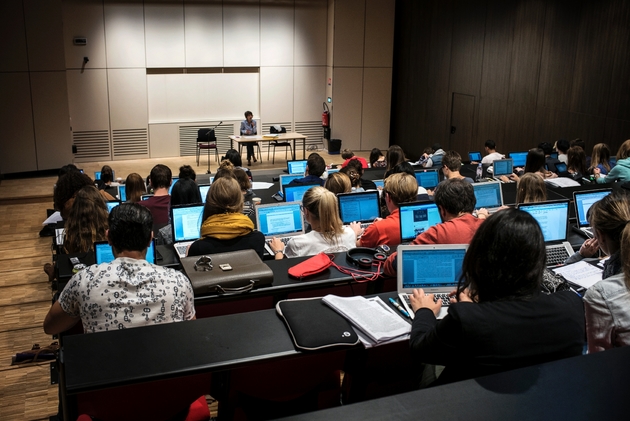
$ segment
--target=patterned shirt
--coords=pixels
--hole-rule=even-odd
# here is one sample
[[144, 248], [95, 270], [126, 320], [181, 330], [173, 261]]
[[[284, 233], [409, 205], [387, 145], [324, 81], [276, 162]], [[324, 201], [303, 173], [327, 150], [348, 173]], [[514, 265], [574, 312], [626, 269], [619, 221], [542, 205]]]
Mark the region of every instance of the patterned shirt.
[[89, 333], [192, 319], [195, 315], [193, 290], [189, 280], [180, 272], [151, 264], [144, 260], [121, 257], [111, 262], [93, 265], [74, 275], [60, 295], [59, 300], [62, 309], [68, 314], [75, 317], [81, 317], [84, 332]]

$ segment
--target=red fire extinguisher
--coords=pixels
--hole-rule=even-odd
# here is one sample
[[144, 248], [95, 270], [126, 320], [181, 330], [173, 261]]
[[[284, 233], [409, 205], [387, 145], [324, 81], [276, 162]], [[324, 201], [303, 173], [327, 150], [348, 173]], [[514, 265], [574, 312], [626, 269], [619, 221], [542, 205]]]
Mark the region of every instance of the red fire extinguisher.
[[323, 108], [324, 110], [322, 114], [322, 126], [325, 128], [329, 127], [329, 118], [330, 114], [328, 104], [327, 106], [326, 102], [323, 102]]

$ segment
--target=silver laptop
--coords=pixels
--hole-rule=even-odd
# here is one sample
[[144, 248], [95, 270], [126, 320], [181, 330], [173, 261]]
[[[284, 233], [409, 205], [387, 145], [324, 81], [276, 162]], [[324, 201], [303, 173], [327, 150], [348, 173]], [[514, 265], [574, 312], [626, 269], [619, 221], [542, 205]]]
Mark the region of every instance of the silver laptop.
[[611, 193], [612, 189], [603, 189], [599, 190], [593, 190], [577, 192], [577, 191], [573, 193], [573, 197], [575, 206], [575, 211], [578, 229], [585, 233], [590, 239], [594, 236], [587, 217], [588, 215], [588, 211], [592, 205]]
[[474, 183], [473, 187], [476, 200], [475, 211], [483, 208], [487, 209], [489, 213], [494, 213], [504, 204], [502, 194], [501, 183], [496, 181], [491, 182], [484, 182]]
[[504, 176], [509, 177], [513, 172], [513, 159], [504, 159], [498, 160], [493, 161], [493, 179], [502, 182], [499, 176]]
[[376, 218], [380, 217], [380, 211], [379, 192], [375, 190], [370, 191], [347, 193], [341, 193], [337, 195], [340, 217], [345, 226], [353, 222], [360, 222], [363, 229], [369, 226]]
[[432, 226], [442, 222], [437, 205], [433, 202], [429, 201], [424, 201], [420, 202], [414, 202], [404, 203], [399, 205], [399, 220], [401, 239], [401, 243], [407, 243], [413, 241], [416, 237], [424, 232]]
[[275, 237], [279, 238], [286, 244], [291, 237], [298, 235], [304, 234], [304, 224], [302, 211], [300, 202], [279, 202], [281, 203], [262, 204], [255, 207], [256, 222], [258, 230], [265, 236], [265, 249], [268, 254], [273, 255], [273, 252], [268, 243]]
[[462, 266], [468, 245], [462, 244], [434, 245], [418, 245], [398, 246], [397, 251], [397, 292], [403, 306], [413, 319], [414, 315], [409, 300], [408, 295], [412, 293], [414, 289], [422, 288], [426, 294], [435, 294], [435, 299], [442, 298], [442, 307], [437, 318], [443, 318], [447, 313], [449, 302], [449, 294], [456, 289], [462, 272]]
[[211, 184], [201, 184], [199, 185], [198, 185], [202, 202], [203, 203], [207, 202], [206, 201], [208, 192], [211, 186]]
[[183, 205], [171, 207], [170, 212], [174, 249], [179, 258], [186, 257], [188, 247], [195, 241], [200, 238], [200, 229], [203, 216], [204, 204], [195, 204], [193, 205]]
[[569, 206], [569, 200], [560, 200], [558, 201], [552, 201], [522, 204], [518, 205], [518, 209], [522, 210], [529, 213], [536, 219], [540, 226], [545, 240], [548, 267], [563, 264], [565, 260], [574, 253], [572, 246], [567, 240], [568, 232]]

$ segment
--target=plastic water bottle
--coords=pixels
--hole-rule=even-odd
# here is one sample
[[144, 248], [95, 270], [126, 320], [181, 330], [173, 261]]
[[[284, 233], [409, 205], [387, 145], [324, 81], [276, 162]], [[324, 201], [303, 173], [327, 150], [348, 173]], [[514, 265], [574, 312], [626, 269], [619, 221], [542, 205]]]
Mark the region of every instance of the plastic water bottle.
[[482, 163], [479, 163], [476, 170], [476, 181], [480, 181], [482, 178], [483, 170]]

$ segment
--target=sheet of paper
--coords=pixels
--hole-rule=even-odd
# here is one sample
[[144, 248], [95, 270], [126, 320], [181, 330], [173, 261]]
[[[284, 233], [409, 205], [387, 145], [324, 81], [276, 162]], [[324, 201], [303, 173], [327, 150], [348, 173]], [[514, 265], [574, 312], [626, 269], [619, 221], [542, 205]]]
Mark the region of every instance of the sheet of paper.
[[253, 183], [252, 181], [252, 190], [257, 190], [268, 189], [274, 185], [274, 183], [264, 182], [258, 182], [254, 181]]
[[42, 225], [46, 225], [51, 224], [62, 221], [63, 220], [60, 214], [60, 212], [56, 211], [42, 223]]
[[599, 268], [586, 262], [581, 261], [576, 263], [558, 268], [552, 269], [555, 273], [562, 275], [566, 280], [587, 289], [602, 279], [602, 269]]

